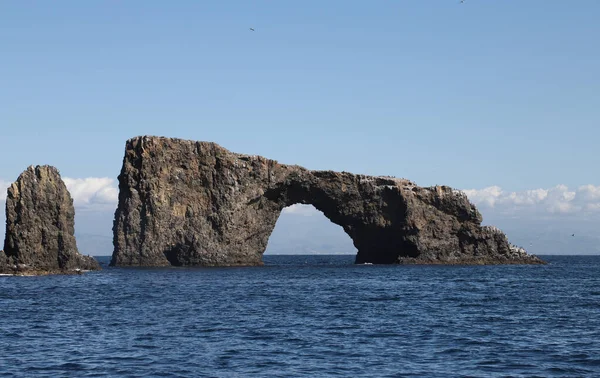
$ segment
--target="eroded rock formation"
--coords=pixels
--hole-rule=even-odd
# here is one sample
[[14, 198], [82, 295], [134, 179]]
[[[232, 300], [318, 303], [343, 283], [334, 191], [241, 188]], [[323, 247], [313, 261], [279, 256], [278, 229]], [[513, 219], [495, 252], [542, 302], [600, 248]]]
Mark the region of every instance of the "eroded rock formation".
[[481, 215], [464, 194], [445, 186], [424, 188], [404, 179], [358, 175], [345, 172], [311, 171], [298, 166], [285, 165], [263, 157], [233, 153], [213, 143], [144, 136], [127, 140], [123, 165], [119, 178], [119, 203], [114, 222], [114, 249], [111, 265], [128, 266], [204, 265], [209, 266], [260, 265], [267, 242], [282, 209], [296, 203], [311, 204], [349, 235], [358, 251], [356, 263], [430, 263], [455, 264], [543, 263], [538, 258], [510, 245], [505, 235], [498, 229], [481, 226]]
[[50, 166], [29, 166], [8, 189], [6, 203], [6, 232], [4, 246], [4, 253], [0, 252], [0, 271], [7, 273], [41, 274], [48, 273], [66, 273], [79, 271], [100, 269], [99, 264], [91, 257], [81, 255], [78, 251], [74, 234], [74, 212], [73, 201], [57, 169]]

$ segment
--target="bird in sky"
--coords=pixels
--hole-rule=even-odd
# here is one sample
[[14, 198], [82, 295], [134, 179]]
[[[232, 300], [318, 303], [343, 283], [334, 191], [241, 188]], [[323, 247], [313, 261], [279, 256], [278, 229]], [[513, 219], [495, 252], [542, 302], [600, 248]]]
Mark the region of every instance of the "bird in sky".
[[574, 234], [572, 234], [572, 237], [574, 237]]
[[255, 29], [253, 28], [249, 28], [250, 31], [255, 31]]

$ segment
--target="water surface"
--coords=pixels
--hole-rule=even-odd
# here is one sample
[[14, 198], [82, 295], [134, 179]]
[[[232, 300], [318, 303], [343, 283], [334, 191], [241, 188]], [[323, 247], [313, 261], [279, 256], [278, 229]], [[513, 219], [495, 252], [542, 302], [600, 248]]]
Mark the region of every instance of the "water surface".
[[241, 268], [172, 268], [150, 269], [107, 268], [108, 258], [102, 258], [105, 270], [80, 276], [0, 277], [0, 377], [59, 377], [152, 376], [175, 377], [297, 376], [384, 377], [419, 376], [437, 377], [458, 376], [484, 377], [505, 376], [600, 376], [600, 256], [576, 257], [546, 256], [547, 266], [402, 266], [352, 265], [354, 256], [265, 256], [266, 266]]

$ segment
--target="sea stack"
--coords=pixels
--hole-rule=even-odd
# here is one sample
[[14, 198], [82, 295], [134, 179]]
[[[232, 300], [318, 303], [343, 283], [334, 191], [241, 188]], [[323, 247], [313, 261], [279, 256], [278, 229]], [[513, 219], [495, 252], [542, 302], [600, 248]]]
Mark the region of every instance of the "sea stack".
[[81, 255], [78, 251], [74, 234], [74, 212], [73, 201], [57, 169], [51, 166], [29, 166], [8, 189], [6, 203], [6, 231], [4, 245], [4, 251], [0, 253], [0, 269], [5, 273], [33, 275], [38, 274], [73, 273], [89, 270], [101, 269], [96, 260], [91, 257]]
[[543, 264], [542, 260], [510, 245], [503, 232], [495, 228], [481, 226], [482, 218], [479, 212], [463, 193], [446, 186], [420, 187], [409, 180], [391, 177], [378, 177], [331, 171], [313, 171], [294, 165], [285, 165], [260, 156], [233, 153], [214, 143], [158, 137], [142, 136], [127, 140], [122, 168], [119, 178], [119, 201], [114, 220], [114, 250], [111, 262], [112, 266], [214, 266], [261, 265], [268, 239], [283, 208], [298, 203], [312, 205], [349, 235], [358, 251], [355, 263], [396, 264]]

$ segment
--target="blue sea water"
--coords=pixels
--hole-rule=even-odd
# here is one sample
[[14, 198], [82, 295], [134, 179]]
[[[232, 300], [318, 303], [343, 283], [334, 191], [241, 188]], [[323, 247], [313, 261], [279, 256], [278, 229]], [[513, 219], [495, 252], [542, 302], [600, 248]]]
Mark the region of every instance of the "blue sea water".
[[150, 269], [107, 268], [108, 258], [101, 258], [105, 270], [78, 276], [0, 277], [0, 377], [142, 377], [237, 377], [260, 376], [297, 377], [395, 377], [414, 376], [437, 377], [503, 377], [600, 376], [600, 256], [546, 256], [547, 266], [399, 266], [353, 265], [353, 256], [265, 256], [265, 267], [223, 268], [172, 268]]

